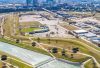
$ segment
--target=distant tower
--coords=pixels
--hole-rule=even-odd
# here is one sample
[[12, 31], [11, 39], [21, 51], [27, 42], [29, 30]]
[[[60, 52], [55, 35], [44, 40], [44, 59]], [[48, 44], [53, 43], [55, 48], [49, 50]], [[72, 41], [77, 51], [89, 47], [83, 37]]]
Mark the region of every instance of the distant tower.
[[31, 6], [32, 4], [32, 0], [26, 0], [26, 2], [27, 6]]
[[58, 4], [62, 3], [61, 2], [61, 0], [58, 0]]
[[50, 6], [54, 5], [55, 1], [53, 0], [46, 0], [46, 3]]
[[39, 2], [38, 4], [38, 0], [33, 0], [33, 5], [34, 7], [38, 6]]
[[47, 3], [54, 2], [54, 0], [46, 0]]

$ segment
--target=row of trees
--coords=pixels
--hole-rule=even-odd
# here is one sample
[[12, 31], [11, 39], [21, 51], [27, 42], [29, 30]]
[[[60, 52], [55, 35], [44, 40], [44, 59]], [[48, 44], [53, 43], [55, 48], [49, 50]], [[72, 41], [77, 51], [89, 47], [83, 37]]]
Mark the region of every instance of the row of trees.
[[[72, 51], [71, 58], [74, 58], [74, 54], [78, 52], [79, 50], [78, 46], [77, 48], [72, 48]], [[51, 49], [52, 51], [50, 52], [54, 53], [58, 53], [58, 48], [55, 47]], [[66, 56], [66, 50], [64, 48], [61, 53], [62, 53], [62, 56]], [[39, 44], [41, 39], [39, 37], [38, 36], [37, 41]], [[47, 39], [49, 44], [51, 43], [51, 39], [49, 38]], [[32, 46], [36, 46], [36, 43], [34, 42], [32, 42]], [[56, 43], [58, 43], [58, 40], [55, 40]], [[49, 50], [50, 50], [50, 49], [49, 48]]]
[[[72, 51], [71, 58], [74, 58], [74, 54], [78, 52], [79, 50], [79, 48], [73, 48]], [[51, 49], [51, 52], [54, 53], [58, 53], [58, 48], [55, 47]], [[66, 54], [66, 50], [64, 48], [61, 52], [62, 56], [68, 56]]]
[[[48, 43], [49, 44], [50, 44], [52, 40], [49, 38], [47, 39]], [[41, 40], [38, 36], [37, 41], [39, 44], [41, 41]], [[58, 40], [55, 40], [56, 43], [58, 43]]]

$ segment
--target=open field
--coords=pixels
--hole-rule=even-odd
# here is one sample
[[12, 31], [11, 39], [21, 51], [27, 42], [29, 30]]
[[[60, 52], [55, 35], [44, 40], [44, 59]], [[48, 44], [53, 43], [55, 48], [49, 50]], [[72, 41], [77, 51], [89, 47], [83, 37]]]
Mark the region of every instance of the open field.
[[20, 30], [22, 31], [20, 32], [34, 32], [32, 31], [40, 30], [40, 28], [24, 28]]
[[94, 17], [98, 20], [100, 21], [100, 13], [96, 13]]
[[[41, 52], [43, 54], [41, 51], [39, 53]], [[22, 46], [22, 45], [19, 45]], [[10, 41], [9, 41], [10, 42]], [[7, 43], [7, 42], [6, 43]], [[20, 43], [21, 44], [21, 43]], [[14, 45], [14, 44], [13, 45]], [[23, 68], [23, 67], [22, 68]]]
[[[60, 47], [71, 50], [73, 47], [78, 47], [80, 50], [80, 52], [91, 55], [91, 56], [95, 57], [95, 58], [100, 64], [100, 56], [99, 51], [98, 51], [93, 48], [90, 48], [92, 47], [86, 44], [81, 41], [74, 39], [51, 39], [50, 41], [50, 45]], [[42, 43], [49, 44], [48, 41], [48, 39], [41, 39], [40, 43], [41, 42]], [[35, 40], [36, 42], [36, 39], [32, 39]], [[56, 42], [57, 40], [57, 44]]]
[[70, 25], [67, 24], [67, 23], [64, 23], [60, 24], [60, 25], [68, 30], [72, 30], [70, 31], [74, 30], [77, 30], [78, 28], [74, 26]]
[[41, 26], [42, 24], [36, 21], [32, 21], [34, 22], [19, 22], [20, 26], [25, 27], [32, 26], [36, 26], [34, 27], [38, 26]]
[[[90, 60], [85, 64], [85, 68], [94, 68], [94, 66], [92, 58], [91, 60]], [[99, 68], [97, 66], [95, 68]]]
[[[19, 31], [18, 25], [19, 26], [18, 20], [18, 16], [16, 15], [9, 15], [5, 17], [4, 24], [3, 25], [4, 35], [9, 36], [16, 34], [19, 34], [18, 30]], [[15, 27], [15, 25], [16, 25], [16, 26]]]
[[24, 48], [28, 50], [34, 51], [40, 53], [47, 55], [49, 55], [47, 52], [37, 47], [34, 47], [30, 45], [26, 45], [22, 43], [17, 43], [14, 41], [9, 40], [5, 39], [0, 39], [1, 42], [3, 42], [14, 45], [19, 47]]
[[67, 13], [74, 16], [79, 17], [83, 17], [81, 16], [85, 17], [83, 16], [88, 17], [92, 16], [91, 12], [65, 12]]
[[[5, 62], [9, 63], [20, 68], [33, 68], [29, 66], [23, 63], [26, 63], [20, 60], [22, 59], [19, 59], [6, 53], [0, 51], [0, 56], [3, 55], [7, 55], [9, 57]], [[2, 63], [1, 64], [2, 66]], [[0, 66], [0, 68], [1, 68], [1, 67]]]
[[[50, 56], [50, 54], [47, 53], [47, 52], [37, 47], [32, 47], [30, 43], [28, 45], [27, 43], [26, 44], [24, 43], [24, 44], [21, 44], [21, 43], [17, 44], [14, 41], [10, 41], [5, 39], [0, 39], [0, 41], [5, 42], [10, 44], [12, 44], [22, 48], [24, 48], [29, 50], [31, 50], [36, 52], [42, 53], [42, 54], [45, 54]], [[87, 58], [86, 56], [78, 55], [78, 54], [76, 54], [76, 57], [78, 56], [80, 56], [80, 58], [74, 58], [74, 59], [72, 59], [70, 57], [71, 52], [67, 52], [69, 56], [69, 57], [62, 57], [61, 54], [58, 54], [58, 56], [54, 54], [57, 58], [62, 58], [70, 61], [73, 61], [73, 62], [80, 62], [86, 59]], [[61, 51], [61, 49], [60, 50]], [[27, 44], [27, 45], [26, 45]], [[41, 44], [42, 45], [42, 44]]]
[[61, 53], [63, 49], [62, 47], [62, 49], [58, 47], [47, 44], [48, 45], [44, 44], [41, 44], [44, 48], [48, 50], [49, 49], [51, 49], [55, 47], [58, 48], [58, 53], [54, 54], [55, 53], [52, 53], [55, 57], [60, 58], [74, 62], [81, 62], [87, 59], [89, 57], [76, 53], [78, 54], [74, 54], [74, 58], [71, 58], [71, 54], [73, 54], [71, 51], [65, 50], [66, 52], [66, 56], [62, 56], [62, 53]]
[[2, 68], [2, 62], [0, 60], [0, 68]]

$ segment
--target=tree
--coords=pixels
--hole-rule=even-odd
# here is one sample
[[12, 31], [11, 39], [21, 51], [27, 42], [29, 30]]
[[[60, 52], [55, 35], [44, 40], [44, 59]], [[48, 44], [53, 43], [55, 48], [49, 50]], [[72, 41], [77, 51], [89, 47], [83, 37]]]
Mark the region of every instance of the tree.
[[46, 34], [46, 38], [47, 37], [50, 35]]
[[48, 37], [48, 42], [50, 45], [51, 41], [50, 43], [51, 39], [49, 38]]
[[32, 45], [33, 47], [36, 46], [36, 42], [32, 42]]
[[55, 40], [56, 43], [58, 43], [58, 40]]
[[40, 38], [38, 36], [37, 41], [39, 44], [40, 42]]
[[62, 53], [62, 56], [66, 56], [66, 52], [64, 48], [61, 53]]
[[54, 35], [56, 33], [54, 32], [50, 32], [50, 34]]
[[71, 58], [74, 58], [74, 56], [75, 55], [71, 54]]
[[78, 39], [80, 37], [78, 36], [74, 36]]
[[79, 51], [79, 48], [73, 48], [72, 51], [74, 54], [72, 54], [71, 53], [71, 58], [74, 58], [74, 55], [76, 53]]
[[10, 65], [10, 68], [14, 68], [14, 66], [12, 65]]
[[[7, 60], [7, 56], [6, 55], [2, 55], [1, 58], [2, 61], [6, 61]], [[7, 63], [3, 62], [2, 68], [7, 68], [6, 64]]]
[[2, 55], [1, 58], [2, 62], [3, 61], [7, 60], [7, 56], [6, 55]]
[[16, 43], [19, 43], [21, 41], [18, 39], [16, 39]]
[[73, 48], [72, 51], [73, 53], [77, 53], [79, 50], [79, 48]]
[[2, 38], [4, 38], [4, 35], [2, 35]]
[[56, 48], [52, 48], [52, 53], [58, 53], [58, 49]]

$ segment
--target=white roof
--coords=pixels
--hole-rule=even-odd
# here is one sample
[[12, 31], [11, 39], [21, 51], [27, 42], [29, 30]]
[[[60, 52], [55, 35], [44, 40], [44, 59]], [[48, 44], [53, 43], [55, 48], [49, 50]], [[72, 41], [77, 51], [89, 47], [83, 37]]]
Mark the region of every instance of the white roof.
[[94, 42], [98, 44], [100, 44], [100, 40], [91, 40]]
[[88, 31], [84, 30], [74, 30], [75, 33], [88, 33]]
[[85, 34], [85, 37], [96, 37], [96, 35], [92, 33], [89, 33]]

